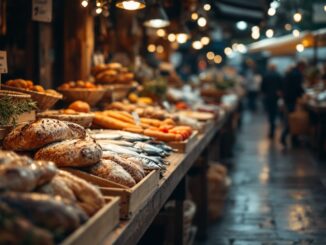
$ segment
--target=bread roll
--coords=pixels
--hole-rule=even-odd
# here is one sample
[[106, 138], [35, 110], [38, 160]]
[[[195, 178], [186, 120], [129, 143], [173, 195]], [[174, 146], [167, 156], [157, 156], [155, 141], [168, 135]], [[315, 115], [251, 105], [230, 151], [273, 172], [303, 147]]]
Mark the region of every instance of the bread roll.
[[101, 162], [89, 168], [88, 171], [92, 174], [122, 185], [130, 187], [134, 186], [136, 183], [135, 181], [129, 173], [122, 167], [116, 163], [110, 160], [106, 160], [102, 159]]
[[90, 140], [76, 139], [74, 140], [68, 140], [52, 144], [38, 150], [35, 155], [35, 159], [42, 160], [46, 160], [55, 162], [57, 166], [62, 167], [80, 167], [89, 166], [95, 164], [100, 161], [102, 154], [102, 149], [98, 144]]
[[45, 119], [40, 119], [34, 122], [19, 126], [13, 129], [5, 138], [3, 142], [4, 149], [18, 151], [24, 151], [35, 150], [40, 148], [48, 144], [68, 139], [81, 138], [85, 137], [86, 133], [84, 129], [78, 125], [72, 123], [68, 123], [54, 119], [43, 118]]

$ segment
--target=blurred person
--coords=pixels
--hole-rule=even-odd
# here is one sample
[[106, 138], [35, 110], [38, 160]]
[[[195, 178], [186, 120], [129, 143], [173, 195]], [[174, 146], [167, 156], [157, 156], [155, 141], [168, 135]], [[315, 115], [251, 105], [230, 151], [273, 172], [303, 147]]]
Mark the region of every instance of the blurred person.
[[[287, 146], [287, 139], [289, 132], [289, 125], [288, 118], [289, 114], [295, 111], [296, 103], [298, 99], [303, 95], [304, 91], [303, 87], [304, 77], [303, 73], [306, 67], [305, 62], [299, 61], [294, 68], [291, 69], [285, 76], [283, 85], [282, 92], [284, 103], [284, 126], [283, 131], [281, 137], [281, 142], [283, 146]], [[293, 136], [292, 139], [292, 145], [298, 145], [297, 138]]]
[[257, 98], [259, 93], [261, 80], [261, 76], [256, 73], [256, 65], [254, 61], [250, 59], [246, 60], [247, 69], [244, 75], [245, 81], [245, 85], [247, 93], [248, 105], [249, 110], [252, 112], [256, 112], [257, 108]]
[[275, 122], [277, 118], [278, 112], [278, 99], [280, 98], [282, 90], [282, 76], [277, 72], [275, 64], [269, 64], [268, 67], [267, 71], [264, 75], [262, 79], [261, 90], [263, 97], [266, 113], [267, 111], [269, 126], [269, 133], [268, 135], [270, 139], [273, 139], [275, 134]]

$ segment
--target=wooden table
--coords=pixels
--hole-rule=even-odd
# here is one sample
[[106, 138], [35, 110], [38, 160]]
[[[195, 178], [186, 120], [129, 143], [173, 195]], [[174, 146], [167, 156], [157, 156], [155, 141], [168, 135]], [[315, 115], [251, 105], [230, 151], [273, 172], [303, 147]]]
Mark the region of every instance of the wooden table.
[[168, 199], [200, 155], [209, 144], [217, 133], [228, 120], [232, 112], [228, 112], [225, 116], [209, 129], [205, 135], [199, 135], [198, 140], [187, 154], [173, 154], [169, 157], [170, 165], [165, 173], [163, 178], [160, 180], [158, 189], [148, 197], [143, 206], [138, 213], [133, 216], [130, 220], [121, 222], [118, 228], [117, 228], [105, 239], [104, 244], [121, 244], [125, 245], [130, 244], [136, 244], [144, 234]]

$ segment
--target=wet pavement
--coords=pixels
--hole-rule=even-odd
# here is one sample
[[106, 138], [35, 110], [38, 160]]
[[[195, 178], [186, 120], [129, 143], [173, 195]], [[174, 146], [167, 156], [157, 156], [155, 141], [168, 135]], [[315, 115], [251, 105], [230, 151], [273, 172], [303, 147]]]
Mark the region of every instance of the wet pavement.
[[265, 119], [262, 115], [251, 116], [245, 113], [242, 129], [238, 136], [233, 162], [233, 167], [230, 173], [232, 182], [227, 199], [223, 217], [210, 226], [207, 241], [199, 244], [234, 245], [274, 245], [311, 244], [326, 245], [326, 189], [322, 182], [326, 175], [325, 167], [315, 159], [311, 151], [303, 147], [296, 149], [283, 150], [277, 139], [272, 142], [267, 139], [267, 127]]

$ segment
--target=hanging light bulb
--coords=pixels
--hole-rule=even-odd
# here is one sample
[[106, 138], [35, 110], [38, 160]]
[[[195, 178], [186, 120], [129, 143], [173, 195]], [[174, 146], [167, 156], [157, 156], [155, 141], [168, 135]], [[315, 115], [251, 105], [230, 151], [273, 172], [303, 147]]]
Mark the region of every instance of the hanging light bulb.
[[300, 12], [296, 12], [293, 16], [293, 20], [296, 22], [300, 22], [302, 19], [302, 14]]
[[202, 48], [203, 46], [201, 42], [197, 40], [198, 41], [194, 41], [192, 44], [192, 47], [197, 50], [203, 49]]
[[247, 51], [247, 47], [243, 44], [238, 44], [237, 47], [237, 51], [241, 53], [246, 53]]
[[146, 7], [145, 2], [144, 0], [119, 0], [116, 2], [116, 6], [119, 8], [127, 10], [135, 10], [142, 9]]
[[161, 53], [160, 54], [164, 52], [164, 47], [162, 45], [158, 45], [156, 49], [157, 53]]
[[158, 3], [154, 3], [153, 5], [149, 6], [149, 9], [147, 15], [146, 13], [146, 18], [144, 22], [144, 25], [147, 27], [158, 28], [162, 28], [167, 27], [170, 23], [170, 22], [166, 13], [162, 6]]
[[205, 27], [207, 25], [207, 21], [206, 18], [202, 17], [201, 17], [197, 20], [197, 24], [201, 27]]
[[265, 32], [266, 37], [271, 38], [274, 36], [274, 32], [273, 29], [270, 29], [266, 30], [266, 34]]
[[194, 12], [194, 13], [191, 14], [191, 19], [195, 21], [196, 20], [200, 17], [199, 16], [198, 14]]
[[269, 16], [274, 16], [276, 13], [276, 9], [271, 7], [272, 8], [269, 8], [267, 13], [268, 13]]
[[156, 46], [153, 44], [149, 44], [147, 48], [148, 52], [151, 52], [152, 53], [156, 51]]
[[81, 4], [85, 9], [88, 5], [88, 1], [87, 0], [83, 0], [81, 3]]
[[210, 41], [210, 38], [207, 36], [205, 36], [200, 39], [200, 40], [203, 45], [208, 45]]
[[164, 37], [166, 35], [166, 31], [163, 29], [158, 29], [156, 32], [157, 36], [162, 37]]
[[297, 44], [296, 46], [296, 50], [299, 52], [303, 52], [304, 50], [304, 45], [302, 44]]
[[211, 9], [211, 5], [209, 4], [204, 4], [203, 8], [205, 11], [209, 11]]
[[285, 30], [290, 31], [291, 31], [292, 27], [292, 25], [288, 23], [284, 25]]
[[214, 52], [210, 51], [208, 52], [207, 52], [206, 56], [208, 60], [213, 60], [215, 56]]
[[252, 32], [251, 37], [256, 40], [259, 39], [260, 35], [260, 32], [259, 32], [255, 31], [257, 32]]
[[222, 61], [222, 57], [219, 55], [215, 55], [214, 60], [214, 61], [216, 64], [220, 64]]
[[188, 38], [188, 34], [186, 33], [179, 33], [176, 35], [176, 39], [179, 44], [182, 44], [187, 42]]
[[227, 47], [224, 49], [224, 53], [228, 56], [230, 56], [233, 52], [233, 50], [229, 47]]
[[102, 7], [97, 7], [95, 11], [96, 11], [96, 14], [101, 14], [103, 10]]
[[300, 35], [300, 31], [298, 29], [294, 29], [292, 32], [292, 33], [294, 37], [299, 37]]
[[251, 28], [252, 32], [259, 32], [260, 31], [259, 26], [254, 26]]
[[248, 24], [246, 24], [248, 23], [244, 21], [240, 21], [236, 23], [236, 27], [240, 30], [244, 30], [247, 29]]
[[175, 42], [176, 40], [176, 35], [174, 33], [170, 33], [168, 36], [168, 40], [171, 42]]

